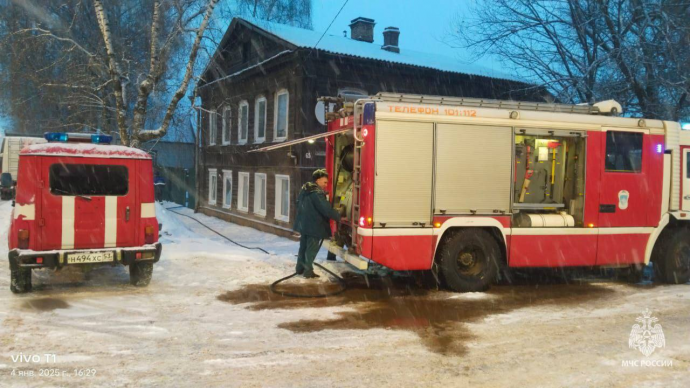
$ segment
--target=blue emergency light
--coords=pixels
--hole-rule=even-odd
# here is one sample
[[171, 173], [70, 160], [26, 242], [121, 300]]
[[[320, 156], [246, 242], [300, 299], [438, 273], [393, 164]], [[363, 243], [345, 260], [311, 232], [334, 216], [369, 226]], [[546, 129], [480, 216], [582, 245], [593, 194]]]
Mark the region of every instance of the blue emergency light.
[[55, 132], [51, 133], [46, 133], [44, 134], [44, 138], [49, 142], [67, 142], [68, 138], [67, 134], [65, 133], [58, 133]]
[[375, 117], [376, 107], [375, 103], [366, 103], [365, 105], [364, 103], [363, 118], [363, 125], [370, 125], [374, 124], [375, 120]]
[[47, 132], [44, 134], [44, 138], [49, 142], [90, 142], [94, 144], [110, 144], [112, 140], [112, 136], [99, 134], [73, 133]]
[[91, 135], [91, 141], [92, 143], [101, 144], [110, 144], [112, 140], [112, 136], [106, 135], [97, 135], [93, 134], [95, 135]]

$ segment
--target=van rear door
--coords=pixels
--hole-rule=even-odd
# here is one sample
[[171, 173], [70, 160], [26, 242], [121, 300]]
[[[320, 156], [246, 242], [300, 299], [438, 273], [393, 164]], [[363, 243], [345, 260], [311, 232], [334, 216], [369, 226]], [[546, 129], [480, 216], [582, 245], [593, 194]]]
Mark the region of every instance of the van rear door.
[[44, 245], [43, 249], [87, 249], [130, 246], [135, 245], [135, 237], [137, 232], [136, 211], [136, 161], [128, 159], [117, 159], [69, 157], [45, 158], [42, 167], [44, 192], [42, 198], [43, 237]]

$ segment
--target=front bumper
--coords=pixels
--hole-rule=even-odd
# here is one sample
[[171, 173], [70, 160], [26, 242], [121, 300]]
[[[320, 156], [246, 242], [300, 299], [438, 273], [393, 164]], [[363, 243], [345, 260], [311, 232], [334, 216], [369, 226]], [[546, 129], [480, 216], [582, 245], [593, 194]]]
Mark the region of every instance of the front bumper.
[[[151, 262], [155, 263], [159, 261], [162, 250], [162, 246], [160, 242], [137, 247], [109, 248], [91, 249], [69, 250], [39, 251], [14, 249], [9, 252], [9, 262], [11, 270], [17, 270], [21, 268], [46, 268], [57, 269], [67, 266], [100, 265], [111, 265], [109, 266], [123, 265], [127, 266], [135, 262]], [[67, 255], [86, 252], [114, 252], [114, 260], [110, 262], [106, 262], [79, 264], [68, 264], [66, 259]], [[36, 263], [36, 258], [42, 258], [42, 263]], [[137, 259], [136, 257], [139, 252], [141, 258]]]

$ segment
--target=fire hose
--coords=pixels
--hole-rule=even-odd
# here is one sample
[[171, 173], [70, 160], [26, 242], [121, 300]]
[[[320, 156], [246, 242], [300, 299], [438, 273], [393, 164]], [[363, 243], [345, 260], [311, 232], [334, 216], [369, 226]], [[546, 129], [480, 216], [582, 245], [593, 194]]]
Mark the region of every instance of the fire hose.
[[[347, 285], [344, 279], [318, 263], [313, 264], [334, 277], [341, 286], [341, 288], [335, 291], [327, 293], [310, 295], [285, 292], [276, 290], [276, 286], [280, 283], [298, 275], [297, 272], [282, 278], [272, 283], [269, 288], [274, 293], [285, 297], [304, 298], [323, 298], [338, 295], [347, 290]], [[186, 217], [195, 221], [203, 226], [207, 229], [230, 242], [245, 249], [252, 250], [258, 250], [266, 254], [270, 255], [270, 253], [264, 249], [259, 247], [249, 247], [236, 242], [193, 217], [173, 210], [172, 209], [181, 208], [185, 206], [176, 206], [164, 209], [175, 214]], [[323, 239], [319, 244], [319, 250], [323, 242]]]

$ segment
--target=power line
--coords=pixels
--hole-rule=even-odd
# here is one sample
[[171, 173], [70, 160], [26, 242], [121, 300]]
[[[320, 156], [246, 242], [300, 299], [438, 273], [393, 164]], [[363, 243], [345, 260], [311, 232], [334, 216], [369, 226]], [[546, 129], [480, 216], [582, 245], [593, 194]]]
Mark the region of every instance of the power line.
[[338, 12], [332, 20], [327, 28], [326, 28], [321, 36], [317, 42], [312, 48], [309, 53], [309, 57], [311, 53], [318, 45], [330, 28], [348, 2], [350, 0], [345, 0], [344, 4], [343, 4]]

